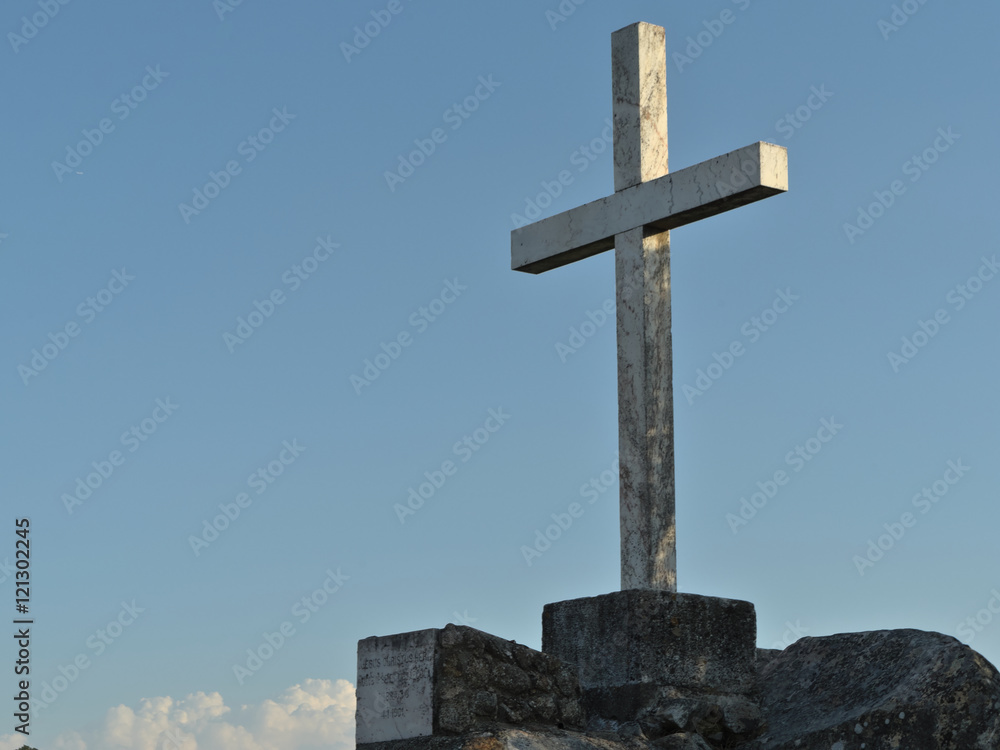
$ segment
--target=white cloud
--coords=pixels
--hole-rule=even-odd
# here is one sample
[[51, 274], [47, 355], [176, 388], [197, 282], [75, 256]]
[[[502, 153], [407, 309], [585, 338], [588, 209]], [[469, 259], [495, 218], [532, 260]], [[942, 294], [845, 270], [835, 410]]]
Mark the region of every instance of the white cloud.
[[54, 750], [86, 750], [86, 745], [81, 736], [75, 732], [69, 732], [62, 735], [55, 741]]
[[[308, 680], [289, 688], [276, 698], [234, 710], [227, 706], [219, 693], [195, 693], [181, 699], [166, 697], [143, 699], [137, 709], [122, 704], [108, 710], [102, 728], [92, 734], [69, 732], [60, 735], [55, 744], [55, 750], [305, 750], [315, 748], [350, 750], [354, 747], [354, 722], [355, 700], [354, 686], [346, 680]], [[0, 736], [0, 750], [17, 750], [22, 743], [8, 746]]]
[[0, 750], [17, 750], [26, 744], [24, 735], [17, 733], [0, 735]]

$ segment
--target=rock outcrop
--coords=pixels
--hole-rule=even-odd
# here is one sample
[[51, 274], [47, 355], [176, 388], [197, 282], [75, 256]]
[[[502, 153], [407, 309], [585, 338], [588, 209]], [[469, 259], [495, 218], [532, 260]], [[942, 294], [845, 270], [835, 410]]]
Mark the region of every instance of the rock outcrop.
[[[454, 701], [443, 687], [434, 703], [439, 709], [446, 704], [476, 708], [475, 729], [467, 729], [468, 722], [442, 722], [434, 735], [370, 743], [359, 750], [1000, 750], [1000, 672], [982, 656], [950, 636], [917, 630], [889, 630], [802, 639], [783, 651], [757, 650], [757, 694], [761, 698], [750, 714], [740, 713], [730, 696], [709, 694], [657, 704], [658, 712], [639, 705], [638, 716], [613, 719], [589, 714], [585, 731], [573, 731], [583, 718], [576, 710], [553, 714], [545, 695], [522, 691], [518, 669], [559, 676], [568, 684], [574, 681], [546, 660], [559, 660], [521, 646], [498, 644], [478, 632], [451, 626], [442, 647], [441, 676], [469, 688]], [[482, 714], [478, 690], [497, 693], [497, 705], [513, 705], [511, 696], [526, 699], [524, 711]], [[548, 692], [557, 683], [531, 678]], [[571, 698], [577, 694], [568, 687], [558, 695]]]
[[802, 639], [778, 654], [767, 653], [759, 677], [766, 731], [759, 739], [742, 746], [741, 750], [994, 750], [1000, 749], [1000, 673], [986, 659], [954, 638], [942, 634], [908, 629], [869, 632]]

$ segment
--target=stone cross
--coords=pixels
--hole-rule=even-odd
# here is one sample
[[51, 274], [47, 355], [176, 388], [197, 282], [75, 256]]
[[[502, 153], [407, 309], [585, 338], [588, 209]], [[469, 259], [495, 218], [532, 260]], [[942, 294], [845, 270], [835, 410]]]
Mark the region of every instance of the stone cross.
[[639, 22], [612, 35], [615, 194], [512, 231], [512, 269], [536, 274], [615, 248], [616, 281], [620, 473], [621, 588], [676, 591], [675, 500], [670, 289], [669, 230], [786, 191], [787, 187], [787, 152], [783, 147], [761, 142], [668, 175], [665, 30], [661, 27]]

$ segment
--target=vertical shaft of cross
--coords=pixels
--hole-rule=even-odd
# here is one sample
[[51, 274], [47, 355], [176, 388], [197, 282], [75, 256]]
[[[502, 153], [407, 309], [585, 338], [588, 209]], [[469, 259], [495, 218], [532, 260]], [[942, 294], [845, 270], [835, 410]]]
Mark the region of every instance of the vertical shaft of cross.
[[[621, 561], [621, 588], [676, 591], [675, 506], [670, 287], [669, 232], [653, 232], [639, 228], [615, 236], [619, 413]], [[617, 192], [668, 174], [665, 34], [662, 27], [639, 23], [613, 34], [613, 95], [615, 186]]]

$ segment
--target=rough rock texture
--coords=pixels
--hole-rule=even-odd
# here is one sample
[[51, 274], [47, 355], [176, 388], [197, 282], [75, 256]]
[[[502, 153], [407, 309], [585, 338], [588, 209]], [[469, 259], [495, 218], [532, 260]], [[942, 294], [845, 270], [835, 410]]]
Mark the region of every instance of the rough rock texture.
[[644, 735], [653, 740], [675, 733], [695, 732], [721, 748], [757, 737], [761, 728], [761, 716], [756, 688], [757, 664], [755, 611], [749, 602], [686, 594], [644, 590], [631, 590], [605, 595], [550, 604], [543, 611], [543, 651], [575, 666], [583, 693], [583, 705], [588, 718], [588, 730], [619, 730], [629, 722], [637, 722]]
[[699, 735], [695, 733], [677, 733], [679, 734], [668, 735], [658, 740], [654, 741], [654, 746], [660, 750], [713, 750], [711, 746]]
[[538, 725], [572, 729], [584, 727], [579, 685], [574, 671], [555, 657], [469, 627], [452, 625], [437, 629], [360, 640], [357, 716], [357, 740], [359, 747], [380, 745], [419, 736], [460, 734], [502, 725]]
[[513, 725], [532, 724], [550, 724], [559, 728], [583, 728], [583, 714], [579, 703], [580, 691], [576, 676], [568, 666], [551, 656], [469, 627], [448, 625], [439, 634], [438, 686], [435, 707], [438, 713], [437, 728], [445, 732], [461, 733], [490, 722]]
[[918, 630], [891, 630], [801, 639], [767, 662], [760, 675], [764, 714], [768, 729], [762, 737], [743, 746], [743, 750], [993, 750], [1000, 748], [1000, 673], [987, 660], [952, 637]]
[[[585, 733], [574, 730], [583, 722], [575, 671], [552, 657], [469, 628], [450, 626], [434, 633], [434, 735], [358, 745], [363, 750], [1000, 750], [1000, 673], [980, 655], [950, 636], [914, 630], [880, 631], [802, 639], [783, 651], [756, 651], [762, 709], [746, 698], [702, 693], [678, 697], [660, 684], [656, 701], [641, 704], [638, 716], [610, 718], [588, 715]], [[764, 725], [764, 733], [751, 741], [740, 740]]]
[[714, 689], [735, 693], [752, 691], [756, 677], [756, 625], [754, 607], [748, 602], [711, 597], [643, 590], [630, 590], [546, 605], [543, 612], [542, 650], [576, 666], [582, 688], [622, 686], [649, 682], [684, 687]]
[[[380, 750], [660, 750], [642, 737], [628, 738], [612, 733], [585, 734], [545, 727], [513, 728], [498, 726], [458, 736], [429, 736], [373, 744], [368, 746]], [[696, 744], [686, 745], [667, 745], [664, 750], [702, 750], [701, 746]]]
[[781, 649], [757, 649], [757, 670], [759, 674], [769, 662], [782, 653]]

